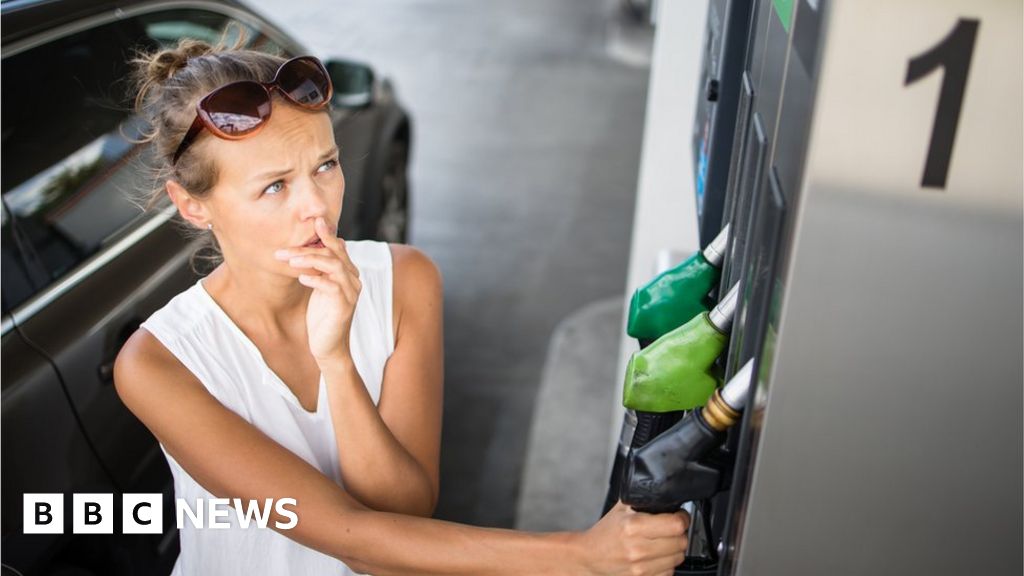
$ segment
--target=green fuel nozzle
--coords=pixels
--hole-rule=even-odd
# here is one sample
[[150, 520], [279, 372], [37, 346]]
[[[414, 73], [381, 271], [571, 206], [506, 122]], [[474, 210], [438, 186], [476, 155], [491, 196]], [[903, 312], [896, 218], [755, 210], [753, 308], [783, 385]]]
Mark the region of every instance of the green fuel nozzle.
[[707, 295], [718, 282], [720, 270], [729, 241], [729, 227], [728, 223], [718, 235], [702, 252], [698, 252], [679, 265], [660, 274], [644, 286], [636, 290], [631, 299], [626, 332], [632, 337], [648, 341], [656, 340], [672, 330], [684, 324], [700, 313], [707, 311]]
[[738, 296], [738, 283], [722, 299], [710, 312], [701, 313], [680, 327], [666, 334], [647, 347], [633, 354], [627, 366], [623, 394], [623, 406], [637, 411], [660, 413], [692, 409], [705, 404], [720, 381], [712, 372], [713, 364], [726, 347]]
[[724, 442], [726, 430], [737, 422], [746, 404], [752, 379], [753, 360], [749, 360], [722, 389], [718, 390], [703, 408], [689, 413], [675, 425], [641, 448], [631, 449], [626, 459], [621, 495], [621, 500], [638, 511], [656, 513], [677, 511], [685, 502], [710, 498], [722, 489], [722, 471], [705, 459]]

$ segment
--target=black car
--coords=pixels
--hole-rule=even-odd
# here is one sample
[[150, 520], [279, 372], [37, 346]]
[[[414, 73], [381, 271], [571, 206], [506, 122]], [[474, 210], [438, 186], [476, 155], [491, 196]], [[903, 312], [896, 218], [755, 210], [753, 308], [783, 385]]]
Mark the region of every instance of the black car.
[[[236, 1], [10, 1], [0, 3], [2, 26], [2, 238], [2, 378], [2, 573], [6, 574], [167, 574], [178, 552], [170, 471], [154, 437], [121, 403], [113, 387], [112, 368], [117, 352], [143, 319], [198, 279], [189, 259], [196, 244], [182, 236], [175, 207], [168, 201], [143, 214], [125, 191], [154, 184], [142, 169], [151, 147], [132, 143], [143, 127], [133, 114], [125, 80], [132, 49], [175, 45], [183, 35], [216, 43], [226, 28], [245, 27], [250, 48], [290, 56], [312, 53], [265, 18]], [[336, 87], [331, 113], [347, 181], [340, 231], [345, 238], [405, 242], [408, 214], [407, 167], [412, 127], [388, 80], [378, 79], [367, 65], [321, 55]], [[73, 535], [70, 527], [72, 493], [113, 493], [116, 507], [122, 493], [164, 493], [164, 533], [159, 535], [121, 535], [119, 514], [112, 535]], [[24, 534], [22, 502], [25, 493], [63, 493], [66, 529], [63, 534]]]

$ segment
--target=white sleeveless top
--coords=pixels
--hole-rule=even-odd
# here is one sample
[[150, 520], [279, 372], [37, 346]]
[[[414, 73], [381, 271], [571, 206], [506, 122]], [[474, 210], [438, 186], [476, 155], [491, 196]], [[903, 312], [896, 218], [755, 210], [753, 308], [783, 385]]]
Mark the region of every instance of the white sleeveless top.
[[[320, 380], [316, 413], [305, 410], [291, 391], [268, 366], [257, 348], [216, 302], [199, 281], [176, 296], [141, 324], [189, 369], [218, 401], [329, 477], [342, 485], [337, 446], [323, 376]], [[339, 560], [304, 546], [269, 527], [259, 528], [254, 522], [242, 529], [232, 509], [225, 519], [223, 512], [218, 521], [232, 524], [228, 529], [195, 528], [187, 515], [179, 532], [181, 549], [171, 576], [197, 575], [242, 576], [294, 574], [304, 576], [357, 574]], [[388, 243], [372, 241], [350, 241], [345, 244], [353, 264], [359, 269], [362, 288], [355, 308], [350, 335], [350, 348], [354, 364], [375, 404], [379, 402], [384, 367], [394, 348], [392, 313], [392, 262]], [[213, 496], [185, 471], [160, 444], [173, 475], [175, 495], [195, 510], [197, 498], [205, 505]]]

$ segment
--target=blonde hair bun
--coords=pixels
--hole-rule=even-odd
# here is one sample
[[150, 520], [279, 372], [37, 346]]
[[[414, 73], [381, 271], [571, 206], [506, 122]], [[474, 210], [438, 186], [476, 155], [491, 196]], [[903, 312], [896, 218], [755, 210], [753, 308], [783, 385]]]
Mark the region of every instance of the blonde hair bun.
[[185, 67], [190, 59], [211, 53], [215, 49], [211, 45], [203, 41], [190, 38], [181, 38], [175, 48], [163, 49], [151, 55], [146, 65], [146, 75], [149, 82], [161, 83], [172, 77], [176, 72]]

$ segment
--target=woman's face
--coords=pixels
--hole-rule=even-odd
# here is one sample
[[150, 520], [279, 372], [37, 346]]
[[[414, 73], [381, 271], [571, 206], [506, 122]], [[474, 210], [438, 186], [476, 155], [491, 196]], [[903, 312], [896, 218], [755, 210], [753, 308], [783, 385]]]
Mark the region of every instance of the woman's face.
[[322, 216], [332, 231], [339, 221], [345, 185], [330, 117], [325, 111], [310, 112], [287, 103], [275, 94], [269, 121], [257, 135], [241, 140], [225, 140], [209, 135], [203, 154], [212, 154], [218, 168], [218, 181], [204, 203], [225, 258], [233, 266], [249, 266], [296, 278], [301, 271], [273, 257], [276, 250], [303, 246], [316, 239], [315, 220]]

